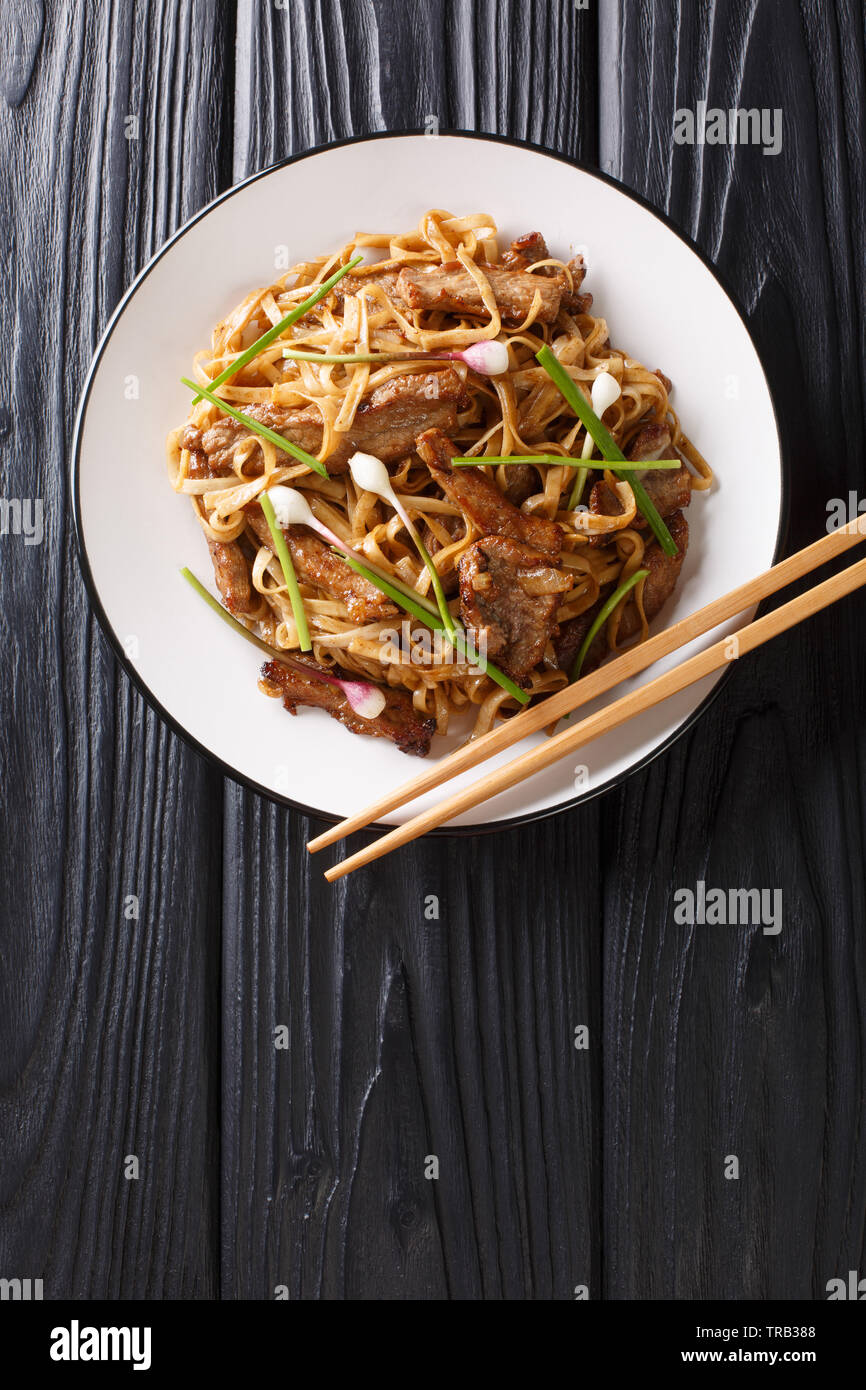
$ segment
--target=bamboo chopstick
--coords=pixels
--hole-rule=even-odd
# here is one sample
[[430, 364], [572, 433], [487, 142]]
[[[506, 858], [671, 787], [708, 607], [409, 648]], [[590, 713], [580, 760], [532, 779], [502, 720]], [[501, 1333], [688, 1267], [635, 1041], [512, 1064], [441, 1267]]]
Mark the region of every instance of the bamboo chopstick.
[[635, 647], [588, 676], [510, 718], [485, 735], [425, 768], [421, 773], [308, 842], [307, 849], [313, 854], [375, 821], [544, 727], [548, 726], [672, 652], [757, 603], [866, 538], [866, 525], [860, 530], [861, 517], [845, 527], [832, 532], [744, 584]]
[[866, 583], [866, 558], [698, 654], [649, 683], [550, 739], [546, 744], [534, 748], [395, 829], [324, 873], [330, 883], [369, 863], [542, 770], [587, 743], [659, 703], [809, 617]]

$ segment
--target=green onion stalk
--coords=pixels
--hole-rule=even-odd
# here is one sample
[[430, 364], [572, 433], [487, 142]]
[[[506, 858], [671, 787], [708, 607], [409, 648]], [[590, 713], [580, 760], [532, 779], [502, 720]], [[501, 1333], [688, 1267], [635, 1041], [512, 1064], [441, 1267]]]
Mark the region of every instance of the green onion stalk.
[[[363, 260], [363, 256], [358, 254], [319, 286], [301, 303], [294, 308], [280, 321], [260, 337], [214, 379], [209, 384], [209, 390], [214, 391], [247, 365], [262, 351], [279, 337], [330, 292], [339, 281], [353, 268]], [[202, 388], [195, 388], [200, 390], [200, 394], [195, 397], [193, 404], [197, 404], [206, 393]]]
[[335, 551], [351, 568], [364, 577], [400, 607], [433, 630], [443, 631], [447, 639], [464, 658], [479, 666], [495, 682], [521, 704], [527, 704], [531, 698], [529, 693], [518, 686], [491, 662], [482, 657], [464, 630], [452, 621], [452, 631], [448, 630], [442, 618], [432, 614], [379, 576], [340, 551]]
[[270, 658], [309, 679], [340, 688], [352, 709], [362, 718], [373, 719], [385, 708], [386, 700], [383, 690], [375, 683], [362, 680], [342, 679], [322, 670], [318, 667], [292, 658], [288, 653], [274, 649], [236, 619], [214, 598], [188, 568], [184, 567], [179, 572], [204, 602], [235, 632]]
[[623, 481], [628, 481], [634, 492], [637, 505], [665, 554], [672, 557], [678, 554], [677, 547], [668, 529], [642, 484], [637, 478], [622, 477], [629, 462], [609, 432], [550, 348], [546, 343], [536, 354], [536, 359], [545, 370], [594, 440], [604, 458], [611, 466], [611, 471]]
[[277, 522], [273, 504], [267, 492], [263, 492], [259, 500], [271, 534], [275, 552], [281, 566], [289, 595], [301, 651], [310, 651], [312, 647], [304, 606], [291, 556], [284, 535]]
[[639, 569], [621, 584], [608, 598], [599, 611], [584, 638], [570, 672], [570, 681], [574, 682], [579, 678], [581, 669], [594, 639], [617, 607], [640, 580], [644, 579], [650, 574], [648, 569]]

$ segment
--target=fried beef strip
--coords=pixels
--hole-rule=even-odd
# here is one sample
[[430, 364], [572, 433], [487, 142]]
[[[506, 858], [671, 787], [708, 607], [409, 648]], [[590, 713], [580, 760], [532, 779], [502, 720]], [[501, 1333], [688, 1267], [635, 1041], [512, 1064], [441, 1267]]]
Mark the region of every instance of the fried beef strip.
[[[426, 270], [404, 269], [399, 275], [396, 288], [397, 296], [409, 307], [415, 310], [437, 310], [473, 316], [488, 316], [477, 284], [458, 261]], [[507, 269], [492, 264], [480, 267], [488, 279], [504, 324], [517, 325], [529, 314], [536, 293], [541, 294], [541, 304], [537, 316], [537, 322], [552, 323], [556, 319], [567, 283], [564, 275], [556, 278]]]
[[[303, 526], [290, 526], [283, 531], [298, 577], [326, 589], [335, 598], [343, 602], [352, 621], [358, 624], [375, 622], [394, 616], [398, 610], [379, 589], [362, 576], [356, 573], [321, 540]], [[248, 524], [261, 544], [273, 550], [273, 543], [269, 527], [259, 505], [253, 503], [246, 511]]]
[[[539, 232], [530, 232], [514, 240], [495, 266], [480, 266], [490, 280], [504, 323], [520, 323], [527, 315], [537, 288], [545, 298], [539, 321], [552, 322], [561, 306], [571, 312], [587, 312], [593, 296], [577, 294], [586, 270], [581, 257], [568, 263], [573, 279], [573, 291], [569, 290], [567, 279], [556, 266], [543, 266], [531, 276], [524, 274], [530, 266], [551, 257], [544, 238]], [[486, 311], [474, 283], [458, 261], [426, 270], [408, 267], [401, 270], [392, 268], [368, 275], [349, 275], [335, 289], [338, 301], [373, 284], [380, 285], [398, 307], [416, 309], [440, 308], [481, 315]], [[550, 286], [540, 287], [537, 282], [541, 276], [550, 281]]]
[[339, 667], [325, 668], [300, 657], [294, 657], [291, 668], [280, 661], [267, 661], [262, 668], [262, 677], [281, 692], [284, 706], [290, 713], [295, 714], [299, 705], [308, 705], [324, 709], [353, 733], [389, 739], [403, 752], [423, 757], [429, 753], [432, 736], [435, 730], [435, 719], [421, 717], [414, 709], [411, 695], [402, 689], [382, 688], [386, 703], [380, 714], [372, 719], [364, 719], [354, 711], [340, 688], [307, 675], [298, 668], [302, 665], [340, 679], [357, 680], [356, 676]]
[[[572, 313], [588, 312], [593, 296], [577, 293], [587, 270], [581, 257], [575, 258], [569, 265], [574, 290], [569, 289], [567, 278], [557, 266], [543, 266], [531, 276], [525, 274], [529, 267], [551, 257], [544, 238], [539, 232], [530, 232], [514, 240], [496, 265], [480, 267], [490, 280], [504, 323], [521, 323], [531, 307], [535, 291], [539, 289], [545, 301], [538, 321], [553, 322], [560, 307]], [[370, 275], [345, 277], [335, 291], [339, 300], [372, 284], [380, 285], [398, 307], [414, 309], [436, 308], [481, 315], [486, 312], [474, 282], [458, 261], [428, 269], [405, 268], [401, 271], [392, 268]], [[541, 288], [537, 282], [542, 276], [552, 284]]]
[[393, 268], [380, 271], [374, 274], [360, 275], [347, 275], [339, 282], [334, 291], [340, 308], [345, 297], [357, 294], [366, 287], [378, 285], [392, 298], [396, 298], [396, 284], [399, 274], [399, 270]]
[[[514, 240], [509, 250], [503, 253], [499, 265], [507, 270], [528, 270], [531, 265], [549, 259], [550, 254], [543, 236], [537, 232], [530, 232]], [[572, 275], [573, 291], [568, 290], [567, 281], [564, 285], [560, 307], [573, 314], [587, 312], [592, 304], [592, 295], [578, 293], [586, 273], [586, 267], [582, 257], [578, 256], [569, 262], [568, 268]], [[555, 266], [543, 266], [535, 273], [562, 280], [561, 272]]]
[[[241, 440], [250, 437], [257, 438], [254, 433], [230, 416], [221, 416], [216, 422], [202, 429], [187, 424], [180, 443], [192, 453], [193, 462], [191, 472], [196, 477], [217, 477], [231, 475], [234, 449]], [[281, 434], [306, 451], [315, 454], [321, 446], [322, 434], [321, 414], [313, 407], [289, 409], [270, 402], [249, 406], [244, 413], [257, 422]], [[277, 455], [281, 461], [289, 456], [281, 452]]]
[[[561, 624], [559, 633], [554, 642], [557, 664], [561, 670], [570, 672], [584, 639], [608, 594], [610, 586], [606, 586], [594, 604], [587, 610], [576, 617], [568, 620]], [[598, 666], [603, 659], [607, 649], [605, 633], [603, 629], [595, 638], [585, 658], [581, 671], [582, 676], [588, 674]]]
[[515, 681], [521, 681], [541, 659], [547, 642], [556, 631], [555, 614], [564, 592], [571, 588], [572, 580], [563, 570], [551, 564], [549, 554], [505, 536], [489, 536], [473, 544], [460, 561], [459, 568], [462, 618], [472, 632], [478, 649], [495, 659]]
[[[645, 490], [663, 519], [684, 508], [690, 504], [691, 490], [689, 470], [684, 466], [678, 470], [649, 470], [642, 479]], [[622, 508], [618, 498], [603, 480], [593, 486], [589, 502], [590, 511], [596, 514], [611, 516], [619, 514]], [[632, 525], [637, 529], [645, 529], [648, 523], [639, 513]], [[606, 544], [608, 539], [604, 534], [592, 538], [596, 544]]]
[[[668, 528], [677, 548], [678, 554], [669, 558], [656, 541], [646, 548], [640, 567], [650, 569], [643, 592], [644, 610], [648, 621], [652, 621], [668, 600], [676, 587], [688, 546], [689, 529], [685, 516], [680, 512], [676, 512], [668, 519]], [[608, 585], [591, 609], [562, 625], [555, 647], [559, 668], [570, 671], [585, 636], [612, 588]], [[581, 673], [587, 674], [601, 663], [607, 651], [606, 635], [603, 629], [594, 640], [586, 656]], [[618, 641], [632, 637], [640, 628], [640, 620], [635, 604], [629, 601], [623, 614], [618, 633]]]
[[[345, 473], [351, 455], [357, 451], [373, 453], [387, 463], [401, 458], [412, 451], [416, 435], [425, 428], [456, 429], [458, 411], [466, 401], [465, 387], [459, 374], [452, 368], [422, 373], [406, 373], [392, 377], [359, 405], [350, 429], [338, 437], [338, 444], [325, 462], [330, 474]], [[192, 452], [194, 477], [229, 475], [235, 446], [250, 433], [241, 423], [226, 415], [204, 430], [187, 425], [181, 443]], [[315, 456], [322, 444], [322, 422], [319, 410], [311, 405], [298, 410], [267, 403], [249, 407], [245, 413]], [[289, 457], [281, 453], [277, 456], [281, 461]]]
[[571, 587], [571, 578], [558, 567], [562, 538], [561, 528], [547, 519], [522, 513], [481, 470], [452, 467], [453, 445], [441, 431], [430, 430], [417, 439], [417, 451], [446, 496], [459, 507], [485, 535], [462, 556], [459, 567], [462, 618], [469, 628], [486, 635], [487, 651], [515, 679], [521, 681], [542, 656], [548, 639], [556, 633], [555, 614], [561, 595]]
[[672, 438], [669, 427], [663, 423], [652, 422], [642, 426], [626, 448], [626, 456], [630, 461], [649, 462], [663, 458], [672, 446]]
[[[648, 568], [650, 572], [645, 584], [643, 598], [646, 617], [649, 622], [659, 613], [672, 594], [676, 586], [688, 548], [689, 532], [688, 522], [681, 511], [671, 515], [668, 521], [668, 528], [678, 552], [675, 556], [667, 556], [657, 541], [648, 547], [640, 564], [642, 568]], [[624, 613], [619, 630], [619, 636], [624, 639], [633, 635], [640, 629], [640, 621], [635, 604], [630, 604]]]
[[[510, 248], [500, 256], [500, 265], [507, 270], [527, 270], [530, 265], [549, 258], [549, 253], [544, 236], [538, 232], [529, 232], [511, 242]], [[540, 273], [547, 273], [554, 268], [544, 267]]]
[[560, 527], [545, 518], [524, 514], [503, 494], [486, 474], [473, 468], [453, 468], [450, 461], [457, 451], [442, 430], [432, 429], [420, 435], [416, 443], [417, 451], [430, 470], [431, 475], [449, 499], [463, 510], [484, 535], [506, 536], [546, 552], [550, 560], [558, 562], [561, 551], [562, 533]]
[[689, 470], [684, 466], [677, 470], [650, 470], [643, 477], [643, 486], [662, 518], [666, 518], [690, 505], [691, 497], [691, 476]]
[[208, 538], [208, 545], [218, 589], [228, 610], [235, 615], [249, 612], [254, 605], [249, 566], [237, 542], [217, 542]]
[[[691, 486], [689, 469], [684, 465], [678, 470], [653, 470], [650, 466], [642, 479], [644, 488], [663, 519], [688, 506], [691, 499]], [[629, 460], [650, 462], [670, 455], [672, 444], [670, 430], [666, 425], [652, 423], [642, 427], [626, 450]], [[622, 510], [619, 500], [605, 481], [599, 481], [592, 489], [589, 502], [590, 511], [602, 515], [616, 515]], [[646, 519], [639, 515], [633, 523], [637, 529], [646, 528]], [[596, 544], [606, 543], [602, 535], [594, 538]]]

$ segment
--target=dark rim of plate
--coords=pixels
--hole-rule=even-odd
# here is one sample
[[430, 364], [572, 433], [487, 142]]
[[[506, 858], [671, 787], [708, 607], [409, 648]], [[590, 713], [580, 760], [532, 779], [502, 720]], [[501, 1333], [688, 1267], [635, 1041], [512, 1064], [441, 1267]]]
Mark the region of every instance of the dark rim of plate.
[[[71, 461], [72, 507], [78, 557], [90, 603], [119, 663], [143, 697], [172, 730], [197, 753], [219, 768], [226, 777], [278, 804], [289, 807], [313, 819], [335, 824], [341, 817], [284, 796], [243, 775], [202, 744], [163, 707], [129, 659], [104, 610], [91, 569], [84, 538], [79, 487], [81, 439], [90, 392], [104, 352], [116, 326], [133, 297], [160, 260], [186, 233], [215, 207], [243, 191], [247, 186], [287, 166], [335, 149], [386, 139], [396, 140], [426, 135], [424, 128], [395, 131], [380, 131], [321, 144], [272, 164], [220, 194], [180, 227], [136, 276], [114, 310], [98, 344], [82, 391], [75, 425]], [[523, 150], [557, 161], [610, 186], [649, 212], [698, 257], [720, 286], [738, 314], [758, 359], [773, 412], [780, 452], [780, 510], [773, 564], [781, 558], [788, 529], [790, 496], [787, 462], [778, 409], [746, 315], [725, 278], [691, 238], [641, 195], [619, 183], [616, 179], [577, 160], [530, 142], [489, 133], [455, 129], [441, 129], [436, 138], [452, 137], [490, 142]], [[442, 827], [429, 833], [438, 836], [468, 836], [512, 829], [567, 811], [606, 793], [665, 753], [699, 720], [724, 687], [733, 670], [730, 664], [701, 702], [666, 739], [631, 766], [600, 785], [556, 805], [506, 819], [472, 825]], [[390, 827], [378, 822], [359, 833]]]

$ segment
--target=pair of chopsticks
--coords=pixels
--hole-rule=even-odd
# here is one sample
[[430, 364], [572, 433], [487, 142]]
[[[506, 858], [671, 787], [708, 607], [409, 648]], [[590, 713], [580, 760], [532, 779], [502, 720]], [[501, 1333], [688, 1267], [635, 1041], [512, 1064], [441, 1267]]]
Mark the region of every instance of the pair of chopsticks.
[[[866, 538], [866, 517], [859, 517], [624, 654], [597, 671], [523, 711], [480, 738], [468, 744], [308, 843], [311, 854], [340, 840], [579, 708], [624, 680], [819, 567]], [[865, 558], [761, 618], [750, 623], [638, 689], [476, 781], [468, 787], [444, 799], [326, 871], [325, 878], [331, 883], [512, 787], [759, 646], [866, 584]]]

